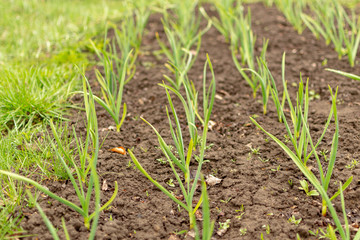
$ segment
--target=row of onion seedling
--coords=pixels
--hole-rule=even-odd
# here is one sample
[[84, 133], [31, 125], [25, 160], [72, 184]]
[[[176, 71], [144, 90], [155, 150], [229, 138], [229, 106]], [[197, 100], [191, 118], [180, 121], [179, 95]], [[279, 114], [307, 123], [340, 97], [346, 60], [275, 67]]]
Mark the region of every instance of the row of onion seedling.
[[[347, 240], [351, 238], [350, 229], [345, 208], [345, 204], [343, 192], [352, 182], [353, 176], [350, 177], [345, 183], [341, 183], [337, 192], [330, 196], [328, 191], [336, 160], [336, 156], [338, 148], [339, 130], [339, 123], [336, 105], [337, 94], [338, 90], [334, 91], [329, 87], [332, 100], [332, 104], [328, 118], [325, 124], [324, 129], [320, 137], [316, 141], [312, 138], [308, 121], [309, 107], [309, 100], [308, 79], [305, 84], [300, 74], [300, 81], [295, 104], [292, 101], [287, 89], [287, 83], [285, 79], [285, 53], [282, 62], [282, 69], [283, 97], [281, 97], [277, 91], [275, 82], [272, 82], [271, 92], [274, 103], [278, 111], [279, 120], [282, 122], [290, 139], [292, 150], [283, 142], [266, 130], [251, 117], [251, 121], [260, 129], [264, 132], [279, 145], [319, 193], [322, 199], [322, 215], [326, 216], [328, 208], [337, 228], [334, 230], [330, 224], [328, 227], [328, 232], [332, 239], [337, 239], [336, 234], [336, 230], [340, 235], [342, 240]], [[321, 162], [318, 153], [318, 147], [321, 143], [326, 133], [332, 119], [334, 119], [335, 127], [334, 136], [333, 134], [329, 161], [326, 166]], [[340, 195], [343, 215], [343, 219], [344, 225], [341, 224], [340, 218], [333, 206], [332, 201]], [[308, 166], [308, 161], [315, 161], [319, 174], [318, 179]], [[290, 110], [290, 120], [285, 116], [285, 103]], [[360, 240], [360, 230], [353, 239]], [[280, 99], [286, 99], [284, 102]]]
[[287, 19], [294, 27], [300, 35], [306, 27], [318, 38], [322, 37], [328, 46], [331, 42], [340, 59], [344, 56], [347, 56], [350, 66], [354, 68], [360, 42], [360, 25], [359, 16], [356, 16], [355, 8], [347, 9], [337, 0], [275, 0], [275, 4], [283, 13]]

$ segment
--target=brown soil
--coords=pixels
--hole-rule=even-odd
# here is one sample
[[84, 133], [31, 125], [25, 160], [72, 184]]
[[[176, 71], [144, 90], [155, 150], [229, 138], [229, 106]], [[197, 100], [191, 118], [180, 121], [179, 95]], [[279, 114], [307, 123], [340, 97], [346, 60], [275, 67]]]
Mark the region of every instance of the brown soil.
[[[316, 239], [307, 231], [325, 227], [332, 219], [321, 217], [320, 211], [321, 201], [320, 197], [309, 197], [298, 189], [300, 180], [305, 178], [295, 165], [272, 140], [266, 141], [267, 137], [251, 123], [248, 116], [259, 115], [256, 119], [264, 128], [284, 140], [284, 126], [278, 122], [272, 101], [269, 105], [269, 112], [266, 116], [262, 115], [261, 95], [254, 100], [250, 89], [233, 64], [228, 45], [216, 29], [212, 28], [203, 37], [201, 52], [189, 75], [192, 80], [200, 82], [206, 53], [210, 55], [215, 70], [217, 85], [217, 96], [211, 119], [216, 122], [216, 126], [208, 135], [208, 143], [213, 145], [211, 149], [207, 150], [206, 157], [211, 162], [204, 164], [203, 174], [211, 174], [223, 180], [220, 184], [208, 188], [212, 219], [216, 221], [215, 230], [219, 227], [219, 223], [231, 219], [230, 229], [221, 237], [215, 234], [216, 239], [259, 239], [262, 232], [265, 239], [295, 239], [297, 232], [302, 239]], [[101, 214], [97, 235], [99, 239], [167, 239], [175, 232], [188, 228], [188, 218], [184, 211], [179, 213], [176, 205], [146, 179], [134, 166], [128, 167], [131, 157], [117, 154], [107, 150], [117, 146], [134, 147], [134, 153], [147, 171], [156, 179], [171, 190], [180, 192], [177, 188], [170, 188], [164, 183], [169, 179], [174, 177], [169, 166], [159, 163], [156, 159], [164, 157], [159, 149], [156, 135], [138, 116], [142, 116], [156, 127], [162, 135], [169, 136], [168, 125], [165, 109], [167, 101], [164, 89], [156, 85], [163, 80], [165, 58], [159, 60], [151, 52], [159, 49], [155, 36], [155, 32], [163, 33], [159, 15], [154, 15], [150, 18], [143, 44], [144, 54], [139, 57], [139, 63], [135, 77], [125, 88], [124, 100], [128, 105], [129, 113], [120, 133], [104, 131], [100, 133], [102, 137], [109, 133], [99, 155], [98, 168], [102, 183], [105, 179], [109, 186], [108, 190], [102, 192], [102, 201], [107, 201], [112, 193], [115, 181], [119, 182], [119, 194], [110, 208]], [[327, 67], [360, 74], [360, 68], [350, 68], [346, 59], [338, 60], [337, 55], [330, 46], [326, 46], [322, 40], [316, 40], [308, 29], [300, 36], [276, 8], [268, 8], [258, 4], [250, 5], [252, 10], [253, 29], [257, 37], [257, 53], [264, 37], [270, 39], [266, 58], [279, 87], [281, 83], [281, 54], [286, 51], [286, 78], [291, 83], [298, 83], [300, 71], [304, 77], [310, 77], [310, 89], [321, 95], [319, 100], [311, 101], [309, 122], [314, 136], [318, 136], [322, 130], [331, 106], [328, 85], [334, 88], [339, 85], [338, 106], [340, 125], [340, 135], [336, 166], [330, 191], [334, 192], [337, 188], [336, 181], [345, 182], [349, 176], [354, 175], [354, 181], [345, 193], [346, 205], [350, 222], [354, 223], [360, 221], [358, 200], [360, 196], [359, 180], [360, 170], [358, 166], [353, 170], [344, 167], [354, 159], [359, 159], [359, 136], [355, 134], [360, 127], [359, 118], [360, 84], [326, 71], [321, 63], [327, 58]], [[84, 228], [81, 217], [75, 212], [48, 197], [41, 197], [41, 205], [52, 222], [61, 230], [61, 217], [65, 217], [72, 239], [87, 239], [88, 231]], [[40, 239], [52, 239], [38, 213], [33, 209], [29, 209], [22, 223], [23, 228]], [[70, 182], [60, 183], [47, 183], [50, 190], [70, 200], [76, 199]], [[98, 108], [99, 129], [115, 125], [104, 109]], [[73, 116], [72, 123], [76, 123], [79, 131], [84, 130], [82, 114]], [[330, 132], [319, 149], [329, 149], [332, 137]], [[287, 220], [293, 215], [302, 220], [298, 227]], [[250, 151], [249, 144], [254, 148], [260, 148], [260, 155], [249, 156]], [[243, 205], [246, 213], [239, 219], [240, 212], [236, 212]], [[270, 225], [270, 234], [266, 234], [264, 225]], [[247, 233], [241, 237], [239, 230], [247, 228]], [[289, 84], [290, 92], [295, 94], [296, 88]], [[294, 187], [289, 186], [288, 180], [293, 180]], [[335, 201], [336, 208], [340, 210], [339, 201]], [[81, 102], [81, 97], [76, 97], [74, 101]], [[264, 163], [258, 157], [270, 160]], [[214, 14], [214, 10], [208, 9], [208, 12]], [[177, 104], [177, 109], [181, 111], [181, 106]], [[281, 170], [274, 171], [279, 165]], [[309, 164], [316, 167], [314, 162]], [[227, 203], [220, 200], [229, 200]]]

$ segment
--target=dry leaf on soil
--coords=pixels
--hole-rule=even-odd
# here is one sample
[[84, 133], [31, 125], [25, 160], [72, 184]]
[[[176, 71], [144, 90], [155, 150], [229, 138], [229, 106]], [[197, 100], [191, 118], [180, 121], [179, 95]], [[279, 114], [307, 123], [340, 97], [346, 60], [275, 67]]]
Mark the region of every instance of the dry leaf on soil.
[[117, 148], [110, 149], [110, 151], [118, 153], [124, 155], [126, 155], [126, 151], [124, 147], [115, 147]]
[[107, 191], [108, 189], [108, 185], [106, 179], [105, 179], [102, 184], [101, 190], [103, 191]]
[[222, 180], [222, 179], [214, 177], [213, 175], [208, 175], [206, 179], [206, 183], [210, 186], [213, 186], [220, 183]]

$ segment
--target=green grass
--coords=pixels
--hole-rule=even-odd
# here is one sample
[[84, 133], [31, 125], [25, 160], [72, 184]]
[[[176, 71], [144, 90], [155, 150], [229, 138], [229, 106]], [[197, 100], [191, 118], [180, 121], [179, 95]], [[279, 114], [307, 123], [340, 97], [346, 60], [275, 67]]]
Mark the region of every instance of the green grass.
[[[62, 119], [65, 108], [69, 106], [67, 102], [70, 92], [74, 91], [79, 84], [77, 80], [81, 75], [74, 69], [74, 65], [87, 65], [92, 61], [93, 55], [89, 39], [106, 30], [106, 21], [110, 20], [115, 21], [129, 11], [128, 3], [124, 1], [97, 1], [93, 0], [85, 1], [60, 1], [52, 0], [48, 1], [36, 0], [13, 0], [10, 5], [7, 1], [1, 0], [0, 5], [6, 4], [7, 8], [0, 8], [0, 27], [2, 31], [0, 35], [0, 130], [16, 127], [37, 124], [52, 118]], [[96, 45], [102, 45], [98, 41], [94, 39]]]
[[[49, 138], [50, 137], [46, 132], [45, 126], [38, 126], [36, 127], [18, 129], [14, 129], [1, 136], [0, 141], [0, 169], [17, 173], [21, 172], [25, 176], [30, 177], [39, 181], [46, 180], [63, 180], [68, 178], [65, 170], [61, 165], [59, 159], [53, 156], [51, 144]], [[19, 225], [22, 218], [22, 209], [27, 205], [27, 199], [24, 195], [24, 184], [14, 181], [13, 179], [1, 176], [0, 179], [0, 186], [2, 190], [0, 194], [0, 239], [22, 231]], [[68, 130], [65, 126], [58, 124], [57, 129], [60, 136], [60, 140], [68, 152], [72, 152], [70, 146], [72, 139], [68, 137]]]
[[69, 106], [66, 102], [71, 92], [75, 87], [75, 81], [76, 74], [62, 72], [60, 67], [52, 69], [40, 67], [34, 67], [27, 70], [21, 69], [11, 69], [1, 71], [0, 78], [0, 129], [16, 127], [24, 127], [28, 125], [33, 125], [43, 121], [52, 118], [62, 119], [65, 107]]
[[0, 239], [4, 239], [5, 237], [22, 233], [23, 231], [19, 225], [22, 219], [22, 212], [20, 206], [24, 204], [24, 198], [22, 194], [23, 189], [22, 184], [17, 183], [10, 179], [6, 182], [0, 180], [0, 186], [3, 190], [0, 193]]
[[0, 26], [2, 30], [0, 37], [0, 65], [5, 64], [9, 61], [25, 61], [31, 59], [39, 59], [44, 55], [56, 53], [67, 47], [72, 46], [80, 41], [93, 36], [101, 29], [105, 27], [105, 21], [114, 18], [119, 18], [123, 12], [128, 10], [124, 8], [122, 1], [102, 1], [90, 0], [84, 1], [76, 0], [72, 1], [68, 0], [61, 1], [53, 0], [46, 1], [38, 0], [15, 0], [11, 1], [1, 0], [0, 5], [5, 6], [0, 9]]
[[3, 31], [0, 35], [0, 129], [37, 124], [52, 118], [61, 119], [66, 107], [70, 92], [74, 91], [79, 84], [76, 80], [81, 75], [73, 69], [74, 64], [79, 65], [88, 65], [91, 58], [89, 52], [91, 48], [89, 39], [106, 30], [106, 21], [119, 19], [127, 9], [124, 2], [110, 1], [60, 1], [52, 0], [48, 1], [36, 0], [13, 0], [10, 5], [7, 1], [0, 0], [0, 4], [8, 7], [0, 9], [0, 27]]

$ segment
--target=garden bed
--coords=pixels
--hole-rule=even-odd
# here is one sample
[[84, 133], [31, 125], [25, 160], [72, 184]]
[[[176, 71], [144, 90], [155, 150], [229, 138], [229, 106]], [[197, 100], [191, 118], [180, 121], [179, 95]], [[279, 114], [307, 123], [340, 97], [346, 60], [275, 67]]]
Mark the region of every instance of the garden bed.
[[[262, 232], [265, 239], [296, 239], [297, 232], [302, 239], [317, 239], [308, 232], [323, 229], [332, 221], [330, 216], [321, 217], [321, 198], [308, 196], [299, 189], [299, 180], [305, 179], [300, 171], [282, 150], [250, 121], [249, 116], [253, 116], [267, 130], [284, 141], [285, 129], [278, 119], [273, 103], [270, 99], [268, 115], [262, 115], [261, 95], [253, 99], [251, 89], [241, 77], [232, 60], [229, 45], [213, 26], [203, 37], [200, 53], [189, 74], [190, 79], [200, 83], [207, 52], [213, 64], [216, 78], [216, 98], [211, 120], [216, 123], [208, 134], [208, 143], [211, 147], [206, 151], [205, 159], [210, 160], [203, 165], [203, 175], [212, 175], [221, 179], [221, 183], [208, 187], [212, 220], [216, 221], [214, 239], [259, 239]], [[182, 239], [185, 235], [175, 235], [173, 233], [189, 229], [188, 215], [185, 211], [179, 212], [177, 206], [134, 167], [129, 156], [110, 152], [109, 149], [120, 146], [131, 149], [148, 173], [176, 195], [180, 195], [178, 186], [170, 187], [165, 183], [174, 176], [168, 165], [161, 163], [160, 158], [165, 159], [158, 147], [157, 137], [151, 128], [141, 120], [140, 115], [153, 125], [164, 136], [170, 136], [165, 107], [168, 103], [165, 90], [157, 84], [163, 81], [163, 74], [168, 74], [164, 64], [167, 59], [154, 56], [152, 52], [159, 49], [155, 33], [164, 36], [160, 16], [155, 14], [150, 17], [142, 44], [142, 53], [139, 57], [135, 77], [125, 86], [124, 99], [128, 106], [128, 114], [120, 133], [107, 129], [114, 123], [106, 111], [98, 106], [97, 111], [101, 139], [106, 138], [99, 154], [98, 169], [102, 184], [106, 180], [107, 190], [103, 189], [101, 199], [105, 202], [112, 196], [115, 180], [119, 185], [119, 194], [110, 207], [101, 214], [96, 239]], [[321, 40], [317, 40], [308, 29], [300, 36], [275, 7], [266, 7], [261, 4], [251, 4], [252, 28], [257, 37], [256, 51], [260, 52], [263, 38], [270, 39], [266, 56], [269, 67], [278, 85], [281, 86], [281, 55], [286, 51], [286, 74], [290, 93], [294, 96], [301, 71], [304, 80], [309, 77], [309, 90], [313, 90], [309, 119], [310, 129], [316, 138], [320, 135], [331, 108], [331, 100], [328, 85], [334, 89], [339, 85], [338, 100], [338, 109], [340, 129], [339, 148], [330, 193], [337, 190], [336, 181], [344, 182], [353, 174], [354, 180], [345, 193], [346, 208], [350, 223], [356, 225], [360, 220], [359, 200], [360, 196], [360, 167], [349, 168], [353, 159], [358, 160], [360, 143], [357, 132], [360, 127], [360, 84], [323, 70], [328, 67], [356, 74], [360, 73], [359, 68], [350, 68], [346, 59], [338, 60], [337, 53]], [[65, 218], [72, 239], [87, 239], [89, 233], [78, 214], [49, 197], [41, 196], [38, 201], [49, 218], [57, 227], [61, 228], [61, 216]], [[27, 209], [22, 224], [23, 228], [40, 239], [52, 239], [36, 209]], [[47, 187], [55, 193], [70, 200], [76, 199], [70, 181], [60, 182], [48, 182]], [[72, 115], [71, 123], [81, 132], [85, 130], [83, 112]], [[225, 222], [230, 218], [230, 226], [223, 236], [215, 234], [220, 222]], [[332, 131], [325, 136], [319, 148], [330, 150]], [[96, 93], [99, 89], [91, 72], [89, 78]], [[288, 221], [291, 216], [303, 220], [297, 225]], [[84, 101], [80, 95], [72, 98], [77, 105]], [[335, 201], [335, 208], [341, 213], [340, 200]], [[181, 118], [182, 106], [176, 104]], [[206, 12], [215, 14], [214, 10], [208, 7]], [[311, 161], [308, 166], [316, 166]], [[182, 129], [187, 133], [186, 126]], [[60, 236], [65, 236], [59, 231]]]

